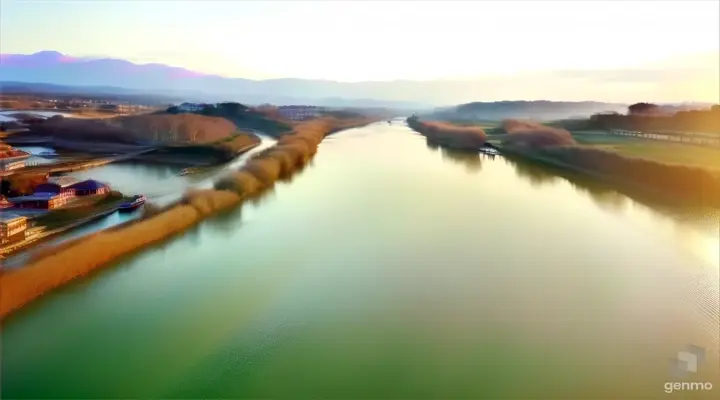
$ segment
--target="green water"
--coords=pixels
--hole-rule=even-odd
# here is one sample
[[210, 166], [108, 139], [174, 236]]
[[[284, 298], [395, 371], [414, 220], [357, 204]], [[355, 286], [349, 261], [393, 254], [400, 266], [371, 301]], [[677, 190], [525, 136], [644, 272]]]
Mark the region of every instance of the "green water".
[[337, 134], [325, 140], [312, 164], [290, 182], [280, 184], [263, 199], [208, 222], [179, 238], [121, 261], [112, 269], [47, 296], [4, 322], [2, 336], [1, 398], [318, 398], [322, 399], [585, 398], [666, 398], [662, 384], [668, 380], [668, 360], [689, 342], [710, 349], [701, 373], [716, 373], [718, 340], [718, 215], [698, 210], [653, 209], [599, 185], [573, 178], [569, 181], [543, 169], [496, 158], [463, 155], [434, 148], [403, 125], [382, 123]]

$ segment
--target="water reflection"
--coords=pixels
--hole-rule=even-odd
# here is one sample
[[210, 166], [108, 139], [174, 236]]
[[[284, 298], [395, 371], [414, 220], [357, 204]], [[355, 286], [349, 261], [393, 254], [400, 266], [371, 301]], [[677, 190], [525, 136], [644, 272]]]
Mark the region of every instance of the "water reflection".
[[226, 212], [221, 213], [203, 223], [205, 225], [210, 229], [217, 231], [221, 233], [230, 234], [240, 228], [243, 223], [242, 215], [243, 211], [243, 205], [232, 209]]
[[435, 150], [439, 149], [440, 147], [439, 145], [427, 139], [426, 140], [426, 145], [428, 149]]
[[558, 180], [557, 176], [544, 169], [529, 163], [517, 161], [507, 158], [506, 159], [509, 164], [514, 166], [515, 168], [516, 175], [520, 178], [528, 181], [533, 187], [538, 188], [544, 185], [555, 184]]
[[580, 173], [565, 169], [542, 165], [542, 166], [523, 160], [505, 157], [509, 165], [513, 166], [517, 176], [529, 182], [534, 187], [539, 187], [545, 185], [555, 185], [563, 181], [567, 182], [579, 192], [585, 194], [596, 204], [604, 209], [611, 211], [620, 211], [626, 209], [633, 201], [644, 207], [650, 212], [667, 217], [679, 222], [685, 223], [689, 222], [705, 231], [718, 231], [718, 210], [700, 208], [689, 205], [678, 205], [665, 203], [640, 189], [626, 186], [619, 186], [588, 177]]
[[465, 167], [468, 172], [476, 173], [482, 170], [482, 159], [479, 152], [475, 151], [468, 151], [453, 149], [443, 147], [440, 149], [443, 159]]

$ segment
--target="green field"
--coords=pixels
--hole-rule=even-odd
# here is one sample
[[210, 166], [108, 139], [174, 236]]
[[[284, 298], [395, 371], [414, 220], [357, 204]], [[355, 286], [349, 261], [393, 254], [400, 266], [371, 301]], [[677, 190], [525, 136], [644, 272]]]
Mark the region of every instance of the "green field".
[[606, 149], [628, 157], [641, 158], [671, 164], [675, 164], [708, 168], [720, 171], [720, 147], [716, 147], [679, 143], [668, 141], [644, 139], [635, 137], [610, 135], [603, 132], [571, 132], [578, 143]]

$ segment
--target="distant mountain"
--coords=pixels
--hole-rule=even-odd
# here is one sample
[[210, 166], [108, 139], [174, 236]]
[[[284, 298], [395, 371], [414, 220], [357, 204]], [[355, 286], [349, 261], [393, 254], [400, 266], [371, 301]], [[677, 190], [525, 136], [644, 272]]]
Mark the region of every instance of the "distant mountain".
[[[625, 112], [627, 105], [595, 102], [509, 101], [479, 103], [467, 103], [476, 100], [500, 97], [502, 93], [515, 93], [518, 99], [528, 94], [524, 87], [555, 77], [555, 75], [485, 77], [474, 80], [460, 80], [361, 82], [352, 83], [323, 80], [288, 79], [253, 80], [240, 78], [230, 78], [200, 73], [182, 68], [159, 64], [136, 64], [125, 60], [108, 58], [79, 58], [52, 51], [45, 51], [29, 55], [15, 54], [0, 54], [0, 81], [7, 82], [3, 90], [18, 83], [59, 85], [93, 93], [112, 93], [130, 95], [153, 94], [183, 101], [204, 101], [208, 102], [235, 101], [252, 105], [267, 103], [279, 105], [304, 104], [331, 107], [375, 108], [408, 110], [421, 113], [439, 106], [446, 106], [445, 111], [435, 111], [463, 119], [531, 118], [536, 119], [557, 119], [589, 115], [597, 112], [610, 111]], [[593, 74], [572, 77], [572, 79], [598, 78]], [[539, 93], [556, 93], [551, 86]], [[593, 80], [583, 83], [577, 80], [576, 85], [591, 84]], [[451, 106], [467, 102], [461, 106]]]
[[271, 103], [276, 104], [293, 104], [304, 103], [325, 106], [352, 107], [384, 107], [418, 109], [431, 108], [429, 104], [390, 98], [374, 89], [387, 83], [366, 83], [360, 84], [315, 80], [291, 79], [254, 80], [207, 75], [182, 68], [158, 64], [138, 64], [118, 59], [94, 59], [71, 57], [55, 51], [44, 51], [30, 55], [14, 54], [0, 54], [0, 81], [13, 82], [43, 83], [70, 86], [95, 87], [113, 86], [148, 93], [176, 96], [185, 96], [204, 101], [215, 101], [234, 100], [249, 104]]
[[593, 102], [518, 101], [500, 101], [498, 102], [474, 102], [436, 110], [432, 113], [432, 117], [443, 119], [468, 120], [499, 120], [511, 118], [541, 120], [550, 120], [580, 118], [586, 118], [592, 114], [604, 112], [616, 112], [623, 113], [627, 110], [628, 104]]
[[128, 101], [134, 103], [152, 105], [164, 105], [176, 103], [187, 100], [185, 96], [176, 96], [149, 94], [144, 91], [115, 87], [105, 86], [69, 86], [41, 83], [15, 82], [4, 82], [0, 81], [0, 94], [30, 95], [33, 94], [54, 95], [60, 97], [96, 97], [99, 99], [107, 100]]

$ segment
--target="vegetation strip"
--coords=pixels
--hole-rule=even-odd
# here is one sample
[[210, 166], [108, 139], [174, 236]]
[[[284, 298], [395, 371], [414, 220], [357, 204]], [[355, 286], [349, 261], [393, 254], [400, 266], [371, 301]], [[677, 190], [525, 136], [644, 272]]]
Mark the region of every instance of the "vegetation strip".
[[217, 181], [214, 190], [189, 190], [182, 199], [155, 214], [120, 227], [99, 232], [56, 248], [54, 252], [21, 268], [8, 271], [0, 271], [0, 320], [46, 293], [67, 284], [73, 280], [91, 274], [120, 257], [157, 243], [183, 232], [210, 216], [238, 206], [245, 200], [272, 186], [276, 180], [288, 177], [305, 166], [316, 152], [318, 146], [324, 137], [337, 131], [365, 125], [373, 121], [367, 118], [348, 120], [327, 118], [299, 124], [290, 132], [281, 136], [276, 145], [253, 156], [239, 171], [230, 173]]
[[[706, 168], [665, 163], [634, 157], [629, 157], [607, 150], [578, 144], [572, 134], [565, 129], [543, 125], [538, 123], [518, 120], [505, 120], [502, 125], [502, 134], [492, 135], [500, 139], [502, 152], [509, 155], [576, 171], [594, 178], [604, 179], [616, 184], [631, 185], [653, 191], [667, 198], [672, 198], [704, 206], [720, 207], [720, 172]], [[410, 117], [407, 124], [430, 140], [443, 145], [447, 143], [450, 147], [474, 150], [478, 142], [466, 138], [469, 136], [481, 137], [481, 128], [473, 128], [478, 131], [468, 131], [468, 127], [457, 126], [449, 123], [420, 121], [415, 117]], [[461, 137], [456, 139], [451, 136]]]

